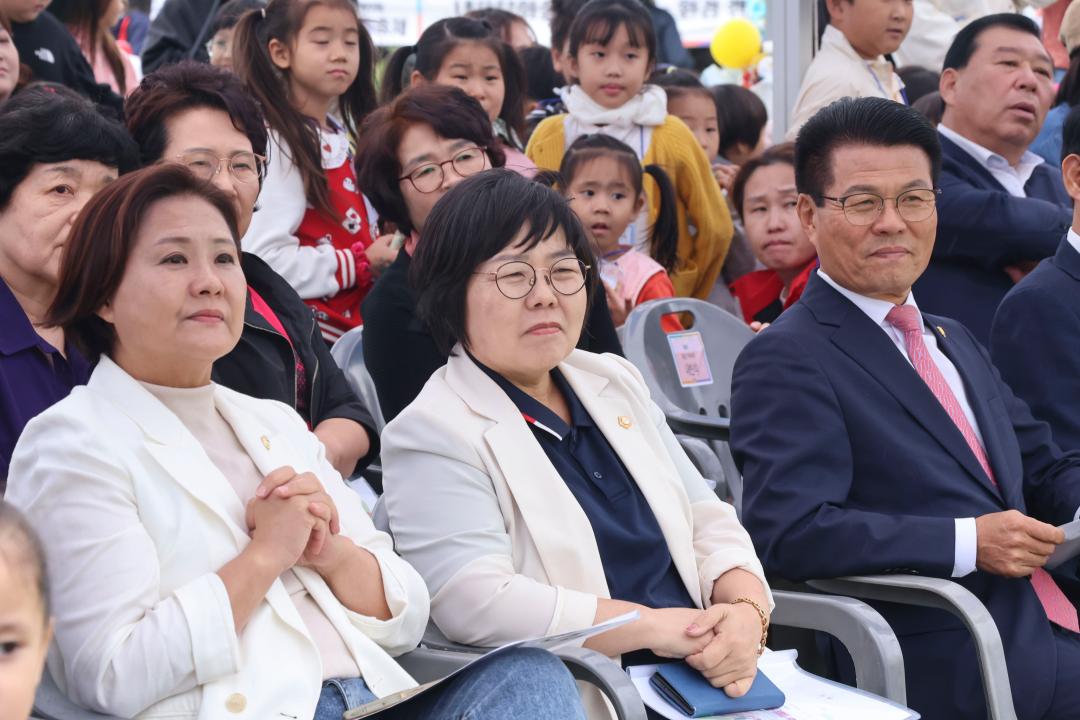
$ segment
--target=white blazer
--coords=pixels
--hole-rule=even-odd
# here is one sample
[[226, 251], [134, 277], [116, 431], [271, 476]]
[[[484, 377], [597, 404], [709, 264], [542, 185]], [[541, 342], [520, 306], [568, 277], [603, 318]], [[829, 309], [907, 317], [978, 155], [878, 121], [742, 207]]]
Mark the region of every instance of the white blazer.
[[[508, 396], [458, 346], [445, 367], [435, 372], [415, 401], [385, 428], [382, 439], [385, 503], [397, 549], [422, 573], [432, 594], [432, 617], [448, 639], [471, 644], [488, 645], [587, 627], [593, 623], [598, 599], [610, 597], [591, 523]], [[710, 605], [713, 581], [732, 568], [744, 568], [766, 583], [750, 539], [729, 505], [719, 500], [685, 455], [635, 368], [620, 357], [575, 351], [558, 367], [626, 467], [655, 514], [680, 577], [698, 608]]]
[[[276, 580], [238, 638], [226, 589], [216, 571], [235, 557], [248, 542], [241, 499], [180, 420], [148, 391], [108, 358], [102, 358], [88, 383], [28, 423], [13, 453], [6, 499], [26, 513], [45, 544], [57, 631], [47, 666], [62, 691], [81, 706], [125, 717], [275, 720], [312, 718], [319, 697], [322, 678], [321, 657], [281, 580]], [[214, 402], [262, 474], [286, 465], [316, 474], [337, 505], [343, 533], [378, 559], [392, 620], [382, 621], [346, 610], [316, 571], [298, 567], [295, 574], [343, 638], [371, 690], [380, 697], [416, 684], [391, 657], [416, 647], [426, 625], [430, 603], [426, 588], [418, 573], [394, 553], [389, 536], [375, 530], [357, 495], [347, 488], [325, 458], [323, 446], [294, 411], [281, 403], [252, 398], [216, 385]]]

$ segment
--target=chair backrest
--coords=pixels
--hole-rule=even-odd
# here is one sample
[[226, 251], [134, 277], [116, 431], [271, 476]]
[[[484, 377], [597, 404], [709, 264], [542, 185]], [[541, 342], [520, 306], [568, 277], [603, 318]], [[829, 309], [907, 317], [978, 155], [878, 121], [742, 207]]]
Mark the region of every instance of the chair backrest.
[[348, 331], [334, 343], [331, 349], [331, 355], [345, 374], [350, 385], [359, 396], [372, 415], [377, 429], [380, 434], [386, 423], [380, 408], [374, 382], [364, 364], [362, 335], [363, 327], [359, 326]]
[[[691, 298], [664, 298], [643, 303], [633, 309], [624, 326], [623, 347], [627, 357], [642, 373], [654, 400], [666, 413], [675, 408], [694, 414], [725, 418], [730, 418], [731, 380], [736, 357], [755, 335], [740, 319], [709, 303]], [[661, 325], [661, 317], [671, 313], [689, 314], [693, 320], [691, 328], [682, 333], [666, 334]], [[703, 351], [708, 373], [699, 367], [687, 367], [695, 362], [694, 352], [698, 347]]]

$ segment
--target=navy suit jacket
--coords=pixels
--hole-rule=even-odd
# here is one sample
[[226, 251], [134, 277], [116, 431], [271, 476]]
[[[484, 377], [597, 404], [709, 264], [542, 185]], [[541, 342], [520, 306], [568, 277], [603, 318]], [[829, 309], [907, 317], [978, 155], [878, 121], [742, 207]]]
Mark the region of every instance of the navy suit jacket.
[[[961, 375], [998, 483], [994, 485], [982, 470], [964, 438], [925, 383], [885, 333], [866, 314], [815, 274], [800, 301], [748, 344], [737, 360], [733, 381], [731, 447], [744, 480], [743, 519], [766, 570], [794, 581], [859, 574], [903, 572], [950, 578], [955, 560], [955, 518], [975, 517], [1012, 508], [1055, 525], [1070, 521], [1080, 504], [1080, 454], [1065, 454], [1052, 442], [1048, 425], [1034, 419], [1023, 402], [1016, 399], [970, 332], [957, 321], [924, 314], [942, 349]], [[1053, 694], [1055, 660], [1051, 627], [1029, 581], [976, 572], [957, 580], [982, 600], [1000, 627], [1020, 717], [1041, 717]], [[960, 622], [940, 611], [875, 603], [900, 637], [908, 670], [909, 699], [939, 678], [927, 677], [930, 656], [955, 657], [955, 633], [927, 649], [928, 632], [958, 630]], [[954, 707], [984, 707], [973, 656], [963, 678], [975, 678], [971, 697], [956, 699]], [[931, 707], [912, 705], [929, 717]]]
[[992, 359], [1013, 391], [1028, 404], [1035, 416], [1049, 423], [1056, 443], [1068, 450], [1080, 450], [1080, 309], [1080, 255], [1065, 238], [1054, 256], [1045, 260], [1029, 275], [1009, 292], [999, 307], [993, 322], [990, 347]]
[[973, 157], [949, 139], [939, 135], [942, 148], [941, 194], [938, 200], [938, 221], [936, 241], [930, 265], [914, 287], [921, 310], [961, 320], [981, 343], [987, 346], [994, 311], [1013, 284], [1003, 267], [1023, 261], [1039, 261], [1053, 254], [1061, 237], [1072, 222], [1072, 201], [1065, 192], [1059, 168], [1045, 163], [1036, 167], [1025, 186], [1026, 198], [1014, 197]]

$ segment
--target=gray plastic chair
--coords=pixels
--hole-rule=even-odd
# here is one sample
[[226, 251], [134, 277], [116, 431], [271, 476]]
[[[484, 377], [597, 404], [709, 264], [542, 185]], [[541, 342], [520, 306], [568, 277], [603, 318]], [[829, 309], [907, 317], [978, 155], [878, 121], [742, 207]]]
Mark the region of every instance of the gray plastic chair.
[[331, 348], [331, 354], [335, 361], [345, 374], [350, 385], [359, 396], [373, 417], [377, 432], [381, 433], [386, 423], [380, 408], [375, 384], [364, 364], [362, 339], [363, 325], [348, 331], [337, 340]]
[[[349, 384], [371, 414], [374, 422], [376, 432], [381, 434], [386, 422], [380, 408], [375, 384], [364, 364], [362, 338], [363, 325], [348, 331], [335, 342], [331, 349], [331, 354], [336, 363], [343, 371]], [[380, 463], [376, 461], [367, 467], [363, 474], [367, 477], [381, 483], [382, 472]]]
[[[755, 334], [739, 318], [710, 303], [690, 298], [667, 298], [647, 302], [635, 307], [622, 327], [622, 342], [626, 356], [642, 374], [653, 399], [665, 414], [669, 425], [677, 435], [701, 439], [708, 444], [716, 458], [717, 494], [731, 501], [738, 511], [741, 507], [742, 491], [741, 479], [727, 443], [730, 425], [731, 382], [735, 359]], [[687, 313], [693, 316], [693, 325], [688, 331], [701, 333], [713, 380], [711, 384], [684, 388], [679, 381], [671, 348], [660, 323], [662, 317], [672, 312]], [[692, 459], [701, 471], [699, 460], [683, 443]], [[714, 478], [702, 471], [705, 477]]]
[[[755, 335], [742, 321], [719, 308], [701, 300], [686, 298], [666, 298], [646, 302], [634, 308], [625, 322], [623, 346], [626, 356], [641, 372], [654, 400], [665, 413], [669, 424], [676, 433], [714, 440], [728, 440], [730, 422], [731, 380], [736, 357]], [[688, 331], [700, 333], [713, 379], [711, 384], [685, 387], [680, 384], [672, 351], [660, 321], [663, 316], [672, 313], [689, 313], [693, 318], [693, 325]]]
[[855, 576], [826, 580], [812, 580], [809, 585], [823, 591], [845, 596], [941, 609], [956, 615], [972, 634], [975, 644], [990, 720], [1016, 720], [1017, 716], [1014, 707], [1003, 647], [996, 623], [981, 601], [963, 586], [945, 579], [899, 574], [895, 575]]

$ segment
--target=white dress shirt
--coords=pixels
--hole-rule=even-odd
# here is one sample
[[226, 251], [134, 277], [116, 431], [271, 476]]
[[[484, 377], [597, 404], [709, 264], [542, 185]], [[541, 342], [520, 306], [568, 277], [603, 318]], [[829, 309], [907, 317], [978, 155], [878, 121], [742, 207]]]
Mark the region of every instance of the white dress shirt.
[[983, 166], [1006, 190], [1011, 195], [1017, 197], [1026, 197], [1025, 186], [1037, 166], [1045, 162], [1043, 158], [1029, 150], [1025, 152], [1016, 166], [1012, 166], [1004, 157], [980, 145], [940, 123], [937, 127], [939, 132], [966, 152]]
[[[903, 357], [911, 363], [902, 333], [885, 319], [894, 304], [890, 302], [857, 294], [841, 286], [820, 268], [816, 271], [820, 277], [867, 315], [875, 324], [883, 330]], [[938, 346], [936, 335], [923, 323], [923, 340], [933, 361], [943, 376], [957, 400], [979, 443], [985, 447], [978, 423], [968, 400], [962, 380], [956, 368]], [[962, 577], [976, 570], [977, 541], [975, 519], [971, 517], [955, 519], [955, 555], [952, 577]], [[910, 291], [904, 304], [919, 309]]]
[[1077, 233], [1075, 229], [1071, 228], [1070, 229], [1067, 235], [1067, 239], [1071, 246], [1080, 254], [1080, 234]]

